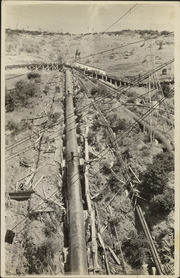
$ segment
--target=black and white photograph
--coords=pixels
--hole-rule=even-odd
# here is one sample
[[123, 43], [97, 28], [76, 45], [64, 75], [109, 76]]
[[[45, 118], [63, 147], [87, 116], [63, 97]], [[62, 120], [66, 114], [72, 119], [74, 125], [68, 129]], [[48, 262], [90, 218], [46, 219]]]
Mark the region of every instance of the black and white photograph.
[[178, 158], [179, 154], [178, 103], [178, 72], [179, 68], [177, 60], [179, 48], [177, 18], [180, 2], [172, 1], [2, 1], [2, 75], [1, 105], [2, 147], [1, 226], [1, 277], [87, 277], [92, 274], [98, 277], [145, 276], [179, 277], [179, 169]]

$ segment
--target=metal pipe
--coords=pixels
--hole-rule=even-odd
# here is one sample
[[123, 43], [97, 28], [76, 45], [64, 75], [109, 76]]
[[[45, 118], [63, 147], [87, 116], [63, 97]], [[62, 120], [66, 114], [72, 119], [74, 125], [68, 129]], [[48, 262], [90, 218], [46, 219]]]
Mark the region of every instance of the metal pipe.
[[153, 241], [148, 227], [145, 220], [140, 206], [138, 205], [136, 205], [136, 210], [140, 220], [142, 226], [145, 234], [150, 246], [151, 252], [154, 260], [154, 264], [155, 263], [158, 275], [162, 275], [163, 273], [160, 260], [155, 246]]
[[79, 164], [78, 149], [76, 135], [76, 124], [74, 112], [73, 99], [73, 90], [71, 73], [68, 68], [66, 71], [66, 133], [66, 156], [67, 178], [67, 190], [68, 194], [67, 198], [68, 202], [69, 233], [69, 247], [70, 269], [71, 273], [74, 274], [83, 275], [88, 274], [87, 257], [84, 222], [84, 217], [82, 201], [82, 196], [80, 180], [79, 169]]

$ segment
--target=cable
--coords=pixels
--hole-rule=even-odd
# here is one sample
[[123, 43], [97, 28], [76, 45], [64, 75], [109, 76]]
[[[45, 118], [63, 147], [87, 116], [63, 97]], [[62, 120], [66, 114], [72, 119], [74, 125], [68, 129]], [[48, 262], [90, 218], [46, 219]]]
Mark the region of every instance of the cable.
[[[137, 80], [133, 85], [134, 86], [140, 82], [147, 78], [147, 74], [149, 73], [145, 73], [139, 80], [138, 78], [138, 82]], [[155, 71], [156, 71], [162, 68], [168, 64], [173, 62], [175, 60], [173, 59], [169, 61], [155, 69]], [[22, 139], [21, 143], [23, 141], [26, 141], [26, 138], [27, 138], [28, 141], [29, 137], [28, 135], [27, 137], [23, 138], [25, 139]], [[127, 88], [129, 89], [123, 91], [120, 95], [129, 90], [131, 88]], [[12, 148], [12, 146], [11, 144], [7, 150], [10, 150], [8, 149]], [[85, 106], [85, 108], [88, 108], [88, 106]], [[93, 104], [88, 105], [90, 106]], [[118, 88], [117, 91], [119, 91]], [[69, 115], [70, 117], [72, 116], [70, 115]], [[64, 119], [64, 118], [65, 117], [61, 118]], [[44, 130], [45, 129], [41, 130], [44, 131]], [[144, 77], [145, 75], [145, 78]], [[14, 147], [14, 144], [13, 145]]]
[[16, 75], [12, 77], [6, 78], [5, 81], [15, 78], [22, 76], [27, 74], [28, 73], [23, 73], [25, 74]]
[[[98, 36], [91, 40], [91, 42], [92, 42], [97, 39], [111, 28], [125, 17], [130, 13], [134, 10], [132, 9], [136, 9], [134, 8], [139, 5], [140, 6], [139, 4], [135, 4], [132, 8], [128, 9], [129, 10], [118, 19], [113, 23], [106, 29], [102, 32], [100, 32], [100, 34]], [[86, 44], [85, 46], [81, 49], [86, 48]], [[73, 58], [73, 61], [77, 59], [75, 58]]]
[[[6, 162], [7, 161], [12, 158], [13, 158], [21, 153], [18, 152], [14, 154], [13, 155], [6, 158]], [[27, 152], [23, 150], [25, 150], [29, 151], [34, 145], [34, 142], [33, 144], [21, 150], [25, 152]], [[117, 106], [116, 108], [120, 108], [122, 106], [127, 105], [125, 104], [129, 102], [128, 101], [125, 103], [123, 103]], [[132, 99], [135, 99], [143, 96], [149, 93], [150, 92], [146, 92], [146, 93], [140, 96], [138, 96]], [[61, 130], [58, 130], [54, 132], [49, 135], [50, 136], [51, 136], [56, 133], [60, 131]], [[110, 112], [115, 109], [113, 108], [107, 111]], [[87, 116], [85, 115], [89, 114], [89, 111], [86, 111], [88, 112], [84, 115], [82, 116]], [[82, 111], [81, 109], [81, 112], [86, 110], [87, 109], [83, 109]], [[153, 89], [152, 91], [156, 90], [157, 89]], [[111, 92], [110, 94], [112, 95]], [[88, 110], [88, 107], [87, 108]]]
[[127, 15], [133, 11], [134, 8], [135, 10], [135, 7], [139, 4], [136, 4], [131, 8], [117, 20], [112, 24], [105, 30], [99, 34], [100, 35], [95, 38], [96, 39], [100, 37], [100, 36], [106, 32], [111, 28], [117, 23], [121, 20]]
[[[123, 92], [118, 95], [120, 95], [128, 91], [129, 90], [137, 84], [147, 78], [147, 74], [149, 73], [146, 73], [140, 77], [138, 80], [134, 82], [133, 86], [131, 86], [131, 88], [127, 88], [126, 90], [122, 91]], [[15, 143], [9, 146], [8, 147], [6, 150], [10, 150], [12, 148], [16, 145], [16, 146], [20, 144], [19, 142], [24, 142], [28, 140], [30, 138], [36, 136], [34, 135], [32, 136], [28, 136], [24, 138], [20, 141], [17, 143]], [[168, 64], [173, 62], [175, 60], [173, 59], [171, 60], [170, 60], [164, 64], [163, 64], [154, 70], [152, 71], [157, 71], [162, 68], [166, 66]], [[57, 123], [53, 125], [49, 125], [51, 126], [45, 128], [45, 129], [40, 130], [39, 132], [44, 131], [46, 129], [48, 129], [58, 124], [59, 124], [61, 123]], [[83, 111], [83, 108], [87, 109], [87, 108], [91, 106], [93, 104], [89, 104], [91, 105], [85, 106], [83, 107], [81, 111]], [[121, 90], [122, 90], [122, 88], [118, 89], [117, 87], [117, 92]], [[59, 119], [61, 120], [59, 121], [63, 120], [64, 122], [64, 117], [63, 117]], [[72, 116], [71, 113], [68, 117], [70, 118]], [[79, 69], [78, 71], [81, 73], [81, 72]], [[79, 112], [79, 110], [75, 110], [78, 112]], [[104, 99], [103, 96], [102, 99]]]
[[[95, 56], [101, 54], [108, 52], [112, 50], [114, 50], [129, 46], [129, 45], [133, 45], [141, 42], [144, 42], [144, 39], [134, 42], [123, 45], [113, 48], [109, 49], [99, 52], [92, 54], [87, 55], [83, 57], [81, 57], [81, 60], [86, 58]], [[74, 58], [69, 61], [69, 62], [74, 61]]]
[[[155, 108], [156, 110], [156, 106], [157, 106], [165, 100], [165, 97], [163, 97], [163, 98], [159, 100], [159, 102], [152, 106], [150, 110], [149, 108], [150, 111], [146, 112], [145, 114], [140, 117], [139, 118], [140, 123], [142, 120], [148, 116], [148, 113], [151, 113]], [[125, 135], [123, 138], [119, 138], [122, 140], [125, 137], [131, 132], [133, 128], [137, 123], [136, 122], [134, 123], [128, 128], [129, 130]], [[106, 155], [108, 151], [107, 151], [96, 161], [95, 161], [93, 165], [90, 166], [94, 166], [97, 163], [101, 161], [104, 157], [105, 153]], [[12, 230], [14, 229], [24, 221], [28, 216], [27, 216], [17, 224], [16, 225], [16, 226], [12, 228]], [[47, 200], [51, 198], [53, 195], [57, 193], [59, 189], [58, 189], [52, 193], [47, 199]], [[124, 132], [118, 136], [118, 137], [113, 141], [118, 143], [119, 141], [117, 140]], [[36, 211], [35, 210], [40, 206], [38, 205], [32, 212], [32, 213]], [[67, 187], [62, 193], [63, 194], [67, 191]], [[167, 94], [169, 95], [173, 90], [174, 92], [174, 89], [172, 90]], [[99, 170], [93, 175], [95, 175], [99, 172], [101, 171]], [[102, 153], [107, 149], [105, 149], [100, 152], [101, 153]], [[75, 180], [73, 184], [80, 179], [78, 178], [79, 179]], [[72, 177], [74, 178], [77, 174], [76, 174]], [[67, 185], [67, 182], [64, 184]], [[25, 228], [24, 226], [23, 230]], [[21, 229], [20, 233], [22, 231]], [[43, 203], [45, 203], [44, 201]]]
[[[24, 142], [32, 138], [33, 137], [37, 136], [35, 135], [29, 135], [20, 140], [16, 143], [14, 143], [10, 145], [6, 148], [6, 151], [8, 151], [14, 147], [15, 145], [19, 145], [21, 143], [19, 142]], [[45, 131], [45, 130], [55, 126], [59, 124], [60, 123], [54, 123], [56, 124], [51, 124], [48, 126], [40, 130], [39, 133]], [[54, 76], [49, 79], [49, 80], [54, 78]], [[62, 116], [62, 120], [64, 119]]]

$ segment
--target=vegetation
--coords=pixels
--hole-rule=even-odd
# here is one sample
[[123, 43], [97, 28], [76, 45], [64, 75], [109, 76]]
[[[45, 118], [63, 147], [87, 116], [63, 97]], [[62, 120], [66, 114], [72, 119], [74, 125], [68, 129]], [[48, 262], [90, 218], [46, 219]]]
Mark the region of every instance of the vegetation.
[[49, 115], [48, 116], [52, 123], [57, 123], [60, 118], [60, 115], [62, 115], [58, 112], [53, 112], [55, 113], [51, 112], [47, 114]]
[[36, 84], [29, 81], [30, 82], [23, 80], [19, 80], [21, 81], [17, 81], [17, 82], [14, 89], [10, 91], [6, 91], [5, 100], [5, 104], [6, 110], [7, 112], [11, 112], [14, 111], [15, 108], [19, 106], [27, 106], [28, 104], [28, 99], [33, 97], [38, 92], [38, 88]]
[[22, 122], [18, 122], [14, 120], [10, 120], [10, 122], [9, 120], [6, 126], [6, 128], [12, 132], [12, 134], [11, 132], [12, 136], [17, 135], [19, 132], [24, 131], [27, 129], [31, 129], [31, 127], [32, 127], [30, 123], [24, 121]]
[[41, 77], [40, 73], [36, 72], [31, 72], [27, 74], [27, 78], [31, 80], [32, 79], [40, 78]]
[[164, 83], [160, 85], [162, 86], [161, 87], [163, 92], [164, 97], [169, 98], [173, 97], [172, 96], [172, 94], [170, 92], [170, 86]]
[[173, 156], [166, 152], [164, 153], [159, 154], [153, 159], [153, 163], [148, 165], [147, 170], [146, 172], [141, 174], [140, 179], [142, 181], [139, 187], [142, 196], [143, 196], [149, 200], [151, 200], [155, 195], [162, 194], [168, 180], [168, 174], [172, 171], [174, 170], [174, 165]]
[[115, 132], [117, 135], [118, 131], [127, 130], [128, 128], [128, 124], [126, 120], [125, 119], [121, 119], [118, 114], [119, 113], [113, 113], [109, 115], [108, 118], [109, 123], [114, 133]]
[[153, 197], [150, 203], [150, 209], [152, 216], [155, 213], [162, 214], [162, 213], [166, 214], [171, 212], [174, 207], [174, 190], [170, 189], [166, 189], [163, 193], [164, 194], [160, 194]]
[[138, 235], [134, 232], [130, 234], [129, 238], [124, 240], [122, 244], [122, 250], [126, 260], [133, 268], [137, 268], [141, 267], [144, 260], [144, 252], [142, 252], [146, 250], [147, 243], [141, 238], [141, 240]]

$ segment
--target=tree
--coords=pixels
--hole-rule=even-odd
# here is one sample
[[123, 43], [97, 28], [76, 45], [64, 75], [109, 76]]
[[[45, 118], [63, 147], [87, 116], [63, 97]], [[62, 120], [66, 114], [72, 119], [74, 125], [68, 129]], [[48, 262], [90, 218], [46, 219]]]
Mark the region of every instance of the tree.
[[159, 46], [158, 50], [161, 50], [162, 48], [163, 42], [161, 41], [159, 42]]
[[163, 193], [153, 197], [150, 203], [150, 208], [151, 214], [157, 213], [159, 214], [163, 214], [170, 213], [171, 211], [174, 207], [174, 190], [170, 189], [166, 189]]
[[140, 190], [142, 195], [146, 198], [150, 200], [153, 196], [158, 194], [162, 194], [168, 179], [167, 180], [168, 173], [174, 170], [174, 159], [172, 155], [166, 152], [164, 153], [159, 154], [153, 159], [153, 163], [148, 165], [147, 171], [145, 173], [141, 173], [140, 178], [142, 181], [139, 187]]

